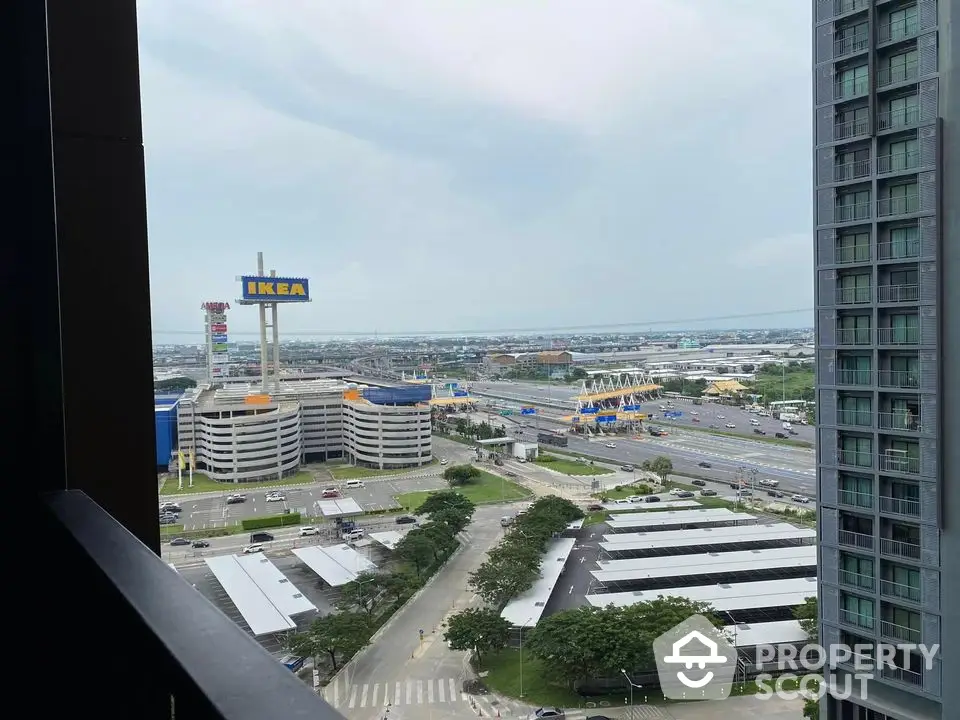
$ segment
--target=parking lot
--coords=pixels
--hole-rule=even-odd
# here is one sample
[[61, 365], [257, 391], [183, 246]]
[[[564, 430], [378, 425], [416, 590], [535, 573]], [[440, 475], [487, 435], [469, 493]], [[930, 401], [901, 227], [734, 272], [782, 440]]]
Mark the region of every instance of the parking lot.
[[[674, 409], [682, 413], [681, 418], [664, 420], [660, 408], [664, 401], [656, 401], [642, 405], [643, 411], [656, 416], [651, 422], [655, 425], [708, 428], [713, 424], [719, 430], [750, 437], [754, 436], [754, 426], [766, 432], [768, 437], [774, 437], [777, 432], [786, 432], [782, 427], [782, 422], [772, 417], [764, 417], [742, 410], [738, 407], [727, 406], [706, 402], [698, 406], [689, 401], [674, 401]], [[789, 435], [790, 439], [813, 443], [815, 439], [815, 429], [811, 426], [792, 423], [792, 428], [797, 435]], [[734, 424], [735, 428], [727, 428], [726, 424]], [[760, 424], [756, 426], [751, 424], [752, 419]], [[694, 418], [699, 418], [699, 422], [694, 422]]]

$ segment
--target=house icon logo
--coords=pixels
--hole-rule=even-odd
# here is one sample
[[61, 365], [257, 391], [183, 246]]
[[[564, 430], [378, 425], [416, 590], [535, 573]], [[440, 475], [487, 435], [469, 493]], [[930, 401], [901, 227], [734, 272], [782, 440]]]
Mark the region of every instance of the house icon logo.
[[671, 699], [723, 699], [729, 696], [737, 665], [737, 652], [718, 628], [702, 615], [693, 615], [655, 639], [653, 645], [661, 688], [665, 697]]

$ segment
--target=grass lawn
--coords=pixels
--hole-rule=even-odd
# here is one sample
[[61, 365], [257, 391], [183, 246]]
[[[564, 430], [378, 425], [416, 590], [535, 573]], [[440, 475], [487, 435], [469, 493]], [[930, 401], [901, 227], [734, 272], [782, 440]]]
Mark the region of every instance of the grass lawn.
[[349, 480], [411, 472], [429, 467], [436, 464], [437, 460], [432, 460], [431, 462], [419, 467], [391, 468], [382, 470], [371, 468], [347, 465], [338, 465], [328, 469], [335, 480]]
[[599, 467], [587, 463], [583, 463], [562, 459], [555, 458], [550, 460], [538, 459], [534, 461], [536, 465], [569, 475], [584, 476], [602, 475], [611, 474], [613, 471], [607, 468]]
[[[511, 481], [481, 470], [481, 474], [476, 482], [456, 489], [476, 504], [506, 502], [528, 498], [533, 494], [525, 488]], [[433, 491], [419, 491], [397, 495], [395, 499], [404, 508], [412, 510], [419, 506]]]
[[308, 472], [302, 471], [280, 480], [274, 480], [263, 482], [233, 483], [222, 483], [214, 481], [207, 476], [199, 473], [194, 473], [193, 480], [193, 487], [188, 487], [189, 479], [184, 473], [184, 482], [182, 490], [178, 489], [178, 481], [175, 477], [166, 479], [160, 491], [160, 496], [174, 496], [213, 492], [249, 492], [264, 488], [275, 487], [282, 487], [315, 482], [315, 478]]
[[624, 485], [601, 492], [596, 495], [602, 495], [612, 501], [613, 500], [624, 498], [634, 495], [644, 495], [656, 492], [659, 488], [639, 480], [636, 484]]

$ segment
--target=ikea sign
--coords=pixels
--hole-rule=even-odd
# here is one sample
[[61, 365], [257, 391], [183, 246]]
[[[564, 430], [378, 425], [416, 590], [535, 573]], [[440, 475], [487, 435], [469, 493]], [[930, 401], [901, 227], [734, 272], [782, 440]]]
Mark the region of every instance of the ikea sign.
[[304, 278], [290, 278], [243, 276], [241, 280], [242, 286], [242, 300], [255, 303], [276, 303], [309, 302], [309, 281]]

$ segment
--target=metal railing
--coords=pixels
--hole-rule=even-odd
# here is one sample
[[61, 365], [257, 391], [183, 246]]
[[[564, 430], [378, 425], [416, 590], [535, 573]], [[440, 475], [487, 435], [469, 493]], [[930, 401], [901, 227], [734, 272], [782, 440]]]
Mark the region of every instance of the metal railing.
[[834, 14], [839, 15], [868, 8], [869, 0], [834, 0]]
[[871, 370], [844, 369], [838, 369], [836, 372], [836, 384], [847, 386], [872, 386], [875, 373]]
[[865, 493], [854, 491], [840, 489], [838, 492], [838, 500], [840, 504], [861, 508], [872, 508], [874, 503], [874, 496], [870, 493]]
[[880, 453], [878, 456], [878, 469], [885, 472], [896, 472], [906, 474], [920, 474], [921, 465], [919, 457], [911, 457], [907, 455], [899, 454], [892, 454]]
[[839, 345], [852, 345], [856, 346], [872, 344], [873, 332], [871, 328], [838, 328], [836, 331], [836, 343]]
[[869, 202], [864, 203], [846, 204], [836, 203], [834, 213], [835, 222], [848, 222], [866, 220], [870, 218], [871, 206]]
[[880, 328], [878, 331], [878, 344], [882, 345], [905, 346], [915, 345], [919, 344], [920, 336], [920, 329], [917, 327], [903, 327], [901, 328]]
[[894, 260], [918, 258], [920, 255], [920, 242], [919, 238], [911, 238], [905, 240], [880, 242], [877, 246], [879, 260]]
[[837, 409], [836, 418], [838, 425], [843, 425], [861, 427], [872, 427], [873, 423], [873, 415], [872, 411], [864, 410], [853, 410]]
[[880, 592], [882, 596], [892, 597], [909, 601], [911, 602], [920, 603], [922, 597], [920, 588], [913, 586], [882, 579], [880, 582]]
[[872, 461], [872, 454], [868, 452], [862, 452], [851, 450], [837, 449], [837, 462], [842, 465], [863, 468], [871, 468], [873, 464]]
[[868, 94], [870, 84], [868, 78], [853, 78], [848, 80], [839, 80], [834, 82], [833, 92], [835, 101], [843, 101]]
[[864, 589], [869, 591], [873, 591], [875, 587], [875, 577], [841, 569], [839, 572], [839, 582], [843, 585]]
[[921, 630], [904, 626], [888, 621], [881, 620], [880, 627], [880, 631], [882, 636], [910, 643], [919, 643], [921, 638]]
[[868, 287], [838, 287], [836, 290], [836, 304], [841, 305], [862, 304], [872, 302], [872, 288]]
[[143, 656], [140, 663], [152, 671], [135, 694], [124, 694], [122, 700], [111, 701], [113, 677], [104, 668], [71, 670], [101, 685], [103, 704], [95, 712], [103, 717], [158, 717], [209, 718], [213, 720], [245, 720], [309, 718], [320, 720], [340, 720], [344, 718], [228, 617], [87, 495], [76, 490], [59, 492], [45, 499], [43, 521], [56, 536], [61, 560], [88, 580], [89, 603], [77, 607], [102, 609], [94, 620], [64, 607], [69, 619], [63, 626], [67, 643], [74, 635], [73, 624], [96, 623], [98, 640], [111, 647], [135, 647]]
[[878, 174], [884, 174], [916, 169], [920, 164], [920, 155], [919, 151], [905, 151], [897, 153], [877, 157], [877, 170]]
[[920, 112], [919, 105], [910, 105], [903, 107], [888, 111], [878, 113], [877, 118], [877, 127], [878, 131], [890, 130], [913, 125], [919, 122], [920, 118]]
[[862, 628], [871, 630], [874, 629], [876, 620], [874, 616], [855, 612], [841, 608], [840, 613], [840, 618], [842, 622]]
[[895, 285], [882, 285], [877, 287], [878, 302], [885, 303], [914, 303], [919, 302], [920, 296], [920, 286], [917, 284], [899, 284]]
[[870, 123], [869, 119], [857, 119], [843, 122], [835, 123], [834, 128], [834, 140], [843, 140], [862, 135], [867, 135], [870, 131]]
[[874, 546], [874, 536], [852, 531], [838, 530], [838, 543], [843, 546], [852, 547], [867, 550], [873, 550]]
[[890, 371], [880, 371], [879, 376], [878, 385], [885, 388], [908, 389], [919, 389], [920, 385], [920, 373], [915, 370], [908, 370], [906, 371], [896, 370]]
[[885, 679], [896, 681], [914, 686], [923, 687], [923, 674], [921, 673], [897, 667], [891, 667], [884, 665], [881, 669], [881, 677]]
[[908, 432], [922, 432], [922, 425], [920, 417], [914, 413], [900, 411], [902, 412], [882, 412], [878, 413], [878, 428], [885, 430], [892, 430]]
[[835, 39], [833, 47], [833, 53], [834, 59], [838, 59], [844, 56], [866, 50], [869, 46], [869, 36], [867, 32], [859, 33], [852, 36]]
[[841, 182], [853, 179], [861, 178], [869, 175], [871, 171], [871, 163], [870, 159], [862, 159], [835, 165], [834, 170], [834, 182]]
[[903, 82], [915, 81], [918, 77], [919, 73], [919, 62], [915, 60], [909, 62], [901, 63], [877, 70], [877, 84], [879, 88]]
[[881, 538], [880, 543], [880, 550], [881, 554], [890, 556], [901, 557], [910, 559], [919, 560], [921, 555], [921, 549], [920, 545], [891, 539]]
[[877, 214], [881, 217], [914, 213], [919, 212], [920, 208], [920, 197], [918, 192], [906, 195], [886, 198], [882, 198], [877, 201]]
[[835, 247], [835, 264], [848, 264], [869, 262], [871, 259], [871, 250], [869, 245], [853, 245], [855, 246]]
[[915, 35], [919, 32], [919, 23], [917, 18], [908, 19], [905, 18], [888, 23], [879, 26], [877, 31], [878, 43], [893, 42], [909, 38]]
[[919, 517], [921, 510], [920, 502], [917, 500], [880, 496], [880, 510], [885, 513], [913, 517]]

